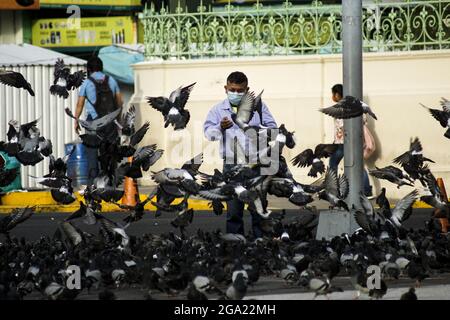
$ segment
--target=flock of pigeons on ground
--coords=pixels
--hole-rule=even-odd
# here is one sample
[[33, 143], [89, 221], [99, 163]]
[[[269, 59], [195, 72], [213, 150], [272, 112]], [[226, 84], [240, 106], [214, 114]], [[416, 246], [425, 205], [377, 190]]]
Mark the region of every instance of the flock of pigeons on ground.
[[[260, 174], [266, 165], [260, 161], [250, 162], [237, 139], [232, 146], [237, 156], [236, 166], [224, 173], [217, 169], [210, 175], [201, 171], [203, 155], [199, 154], [178, 168], [167, 168], [151, 174], [157, 188], [143, 201], [138, 197], [134, 206], [118, 203], [125, 193], [120, 188], [125, 178], [138, 179], [160, 159], [164, 152], [155, 145], [138, 146], [149, 130], [149, 122], [139, 128], [135, 126], [136, 111], [133, 105], [122, 115], [122, 109], [95, 120], [76, 120], [85, 131], [80, 136], [83, 144], [99, 150], [100, 172], [92, 183], [79, 191], [83, 198], [78, 209], [62, 222], [56, 223], [53, 237], [42, 236], [39, 241], [31, 242], [9, 236], [13, 229], [33, 216], [35, 207], [18, 208], [0, 220], [0, 232], [6, 240], [0, 243], [0, 299], [23, 299], [37, 292], [45, 299], [60, 300], [76, 299], [84, 291], [99, 290], [99, 299], [116, 299], [115, 289], [139, 286], [144, 292], [145, 298], [154, 300], [156, 292], [195, 300], [214, 299], [241, 299], [245, 297], [249, 286], [253, 286], [262, 276], [278, 276], [289, 286], [329, 297], [334, 292], [343, 290], [332, 281], [338, 276], [349, 276], [357, 297], [362, 293], [378, 299], [385, 295], [390, 281], [404, 275], [414, 280], [417, 286], [425, 279], [439, 273], [450, 271], [450, 238], [443, 234], [438, 219], [430, 219], [423, 230], [408, 230], [402, 225], [413, 213], [412, 205], [419, 199], [435, 208], [435, 217], [450, 217], [448, 204], [427, 164], [432, 161], [424, 156], [419, 138], [410, 141], [410, 149], [393, 160], [394, 165], [369, 171], [371, 175], [403, 187], [413, 187], [416, 180], [422, 184], [422, 190], [413, 189], [392, 207], [383, 188], [376, 198], [376, 210], [368, 198], [361, 194], [361, 206], [349, 208], [345, 200], [349, 191], [349, 183], [346, 177], [326, 167], [322, 161], [335, 151], [335, 144], [322, 144], [305, 150], [292, 159], [292, 166], [311, 167], [308, 175], [321, 178], [311, 184], [303, 184], [295, 180], [282, 153], [284, 148], [295, 148], [294, 134], [281, 125], [276, 131], [261, 126], [253, 127], [248, 124], [255, 112], [261, 113], [261, 96], [248, 91], [232, 120], [246, 133], [251, 129], [269, 137], [267, 144], [259, 149], [257, 156], [277, 152], [278, 172], [272, 175]], [[35, 177], [40, 184], [50, 188], [52, 196], [57, 203], [68, 204], [76, 201], [71, 178], [67, 176], [67, 162], [70, 155], [56, 159], [52, 154], [52, 142], [39, 134], [38, 120], [25, 124], [11, 120], [6, 141], [0, 143], [1, 150], [16, 158], [24, 165], [35, 165], [46, 157], [50, 158], [49, 173], [43, 177]], [[223, 215], [225, 201], [236, 199], [243, 201], [249, 210], [260, 215], [265, 236], [252, 240], [241, 235], [198, 230], [195, 235], [187, 236], [186, 229], [193, 221], [194, 213], [188, 202], [189, 197], [208, 199], [215, 215]], [[317, 225], [317, 214], [308, 206], [315, 198], [330, 202], [330, 207], [350, 211], [361, 228], [354, 233], [335, 237], [331, 241], [315, 240], [314, 231]], [[149, 105], [162, 113], [167, 128], [170, 124], [176, 130], [183, 130], [191, 118], [186, 106], [194, 84], [176, 89], [168, 97], [148, 97]], [[147, 215], [154, 214], [144, 208], [150, 201], [156, 208], [155, 217], [168, 213], [177, 213], [172, 222], [175, 231], [160, 235], [147, 234], [141, 237], [128, 236], [127, 228]], [[86, 74], [82, 71], [71, 73], [62, 60], [57, 61], [50, 93], [65, 98], [83, 83]], [[320, 111], [335, 118], [346, 119], [368, 114], [376, 119], [372, 110], [353, 97], [347, 96], [335, 105]], [[268, 209], [268, 195], [285, 198], [299, 207], [311, 210], [288, 222], [284, 221], [286, 211], [272, 212]], [[27, 90], [34, 97], [31, 86], [20, 73], [3, 70], [0, 74], [0, 83]], [[128, 213], [121, 224], [100, 213], [103, 201], [113, 203]], [[450, 102], [442, 100], [442, 110], [428, 109], [442, 126], [450, 129]], [[382, 271], [381, 288], [372, 289], [367, 288], [368, 266], [379, 265]], [[70, 265], [80, 266], [82, 289], [68, 289], [65, 284], [71, 273], [66, 269]], [[18, 174], [17, 169], [0, 168], [0, 188], [10, 184]], [[83, 231], [83, 225], [97, 225], [99, 231], [95, 234]], [[413, 287], [401, 299], [417, 299]], [[66, 109], [67, 116], [74, 117], [70, 109]]]

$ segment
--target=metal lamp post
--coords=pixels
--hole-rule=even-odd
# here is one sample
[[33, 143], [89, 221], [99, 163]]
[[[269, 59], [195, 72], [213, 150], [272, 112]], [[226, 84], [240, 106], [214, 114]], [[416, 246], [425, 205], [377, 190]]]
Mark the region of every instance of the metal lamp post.
[[[362, 0], [342, 0], [342, 23], [343, 27], [342, 31], [343, 49], [343, 78], [344, 96], [350, 95], [362, 100]], [[362, 117], [344, 120], [344, 162], [345, 174], [349, 181], [350, 188], [347, 203], [350, 209], [353, 205], [358, 208], [360, 207], [360, 196], [362, 188], [363, 161], [362, 126]], [[345, 233], [350, 234], [358, 228], [356, 221], [351, 213], [333, 210], [320, 212], [319, 223], [316, 238], [320, 239], [324, 238], [328, 239]]]

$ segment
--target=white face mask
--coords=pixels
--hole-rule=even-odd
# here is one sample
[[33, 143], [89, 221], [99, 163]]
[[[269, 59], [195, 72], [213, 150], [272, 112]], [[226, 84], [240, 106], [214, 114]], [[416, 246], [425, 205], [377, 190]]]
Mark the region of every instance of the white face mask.
[[228, 100], [232, 105], [237, 106], [239, 105], [245, 93], [243, 92], [241, 93], [237, 92], [233, 92], [227, 91]]

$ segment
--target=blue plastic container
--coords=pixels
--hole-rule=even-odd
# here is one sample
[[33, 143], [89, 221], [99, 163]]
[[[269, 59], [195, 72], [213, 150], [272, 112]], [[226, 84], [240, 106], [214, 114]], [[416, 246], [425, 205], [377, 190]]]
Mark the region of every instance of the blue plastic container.
[[92, 184], [94, 179], [98, 174], [99, 169], [98, 166], [98, 150], [93, 148], [89, 148], [85, 146], [81, 142], [71, 143], [65, 145], [65, 155], [69, 154], [75, 145], [75, 149], [73, 153], [69, 158], [67, 162], [67, 176], [72, 179], [72, 186], [76, 187], [78, 186]]
[[2, 157], [2, 162], [4, 162], [4, 167], [5, 169], [9, 169], [18, 168], [19, 172], [15, 179], [10, 185], [3, 187], [0, 188], [3, 192], [8, 192], [22, 189], [20, 169], [21, 169], [21, 165], [19, 161], [14, 157], [9, 157], [7, 153], [0, 151], [0, 157]]

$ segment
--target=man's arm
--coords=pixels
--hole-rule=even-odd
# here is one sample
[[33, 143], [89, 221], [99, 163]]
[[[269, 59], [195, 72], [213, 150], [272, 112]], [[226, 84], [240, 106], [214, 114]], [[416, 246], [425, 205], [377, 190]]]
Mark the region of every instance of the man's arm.
[[214, 109], [213, 109], [209, 111], [209, 112], [203, 126], [204, 132], [205, 137], [210, 141], [215, 141], [221, 139], [222, 133], [221, 127], [221, 123], [220, 123], [222, 119], [220, 119], [217, 113]]
[[[75, 118], [78, 119], [79, 119], [82, 113], [84, 106], [86, 98], [85, 96], [79, 96], [76, 108], [75, 114]], [[77, 134], [79, 133], [80, 129], [80, 127], [78, 121], [75, 121], [75, 125], [74, 127]]]
[[115, 96], [116, 102], [116, 103], [119, 108], [123, 106], [123, 97], [120, 91], [118, 92], [117, 92]]
[[116, 101], [116, 104], [119, 108], [123, 106], [123, 97], [118, 84], [116, 80], [112, 77], [109, 77], [109, 84], [113, 93], [114, 93], [114, 97]]
[[266, 104], [263, 101], [262, 106], [262, 117], [261, 122], [263, 126], [270, 128], [278, 128], [278, 126], [276, 122], [268, 108]]

